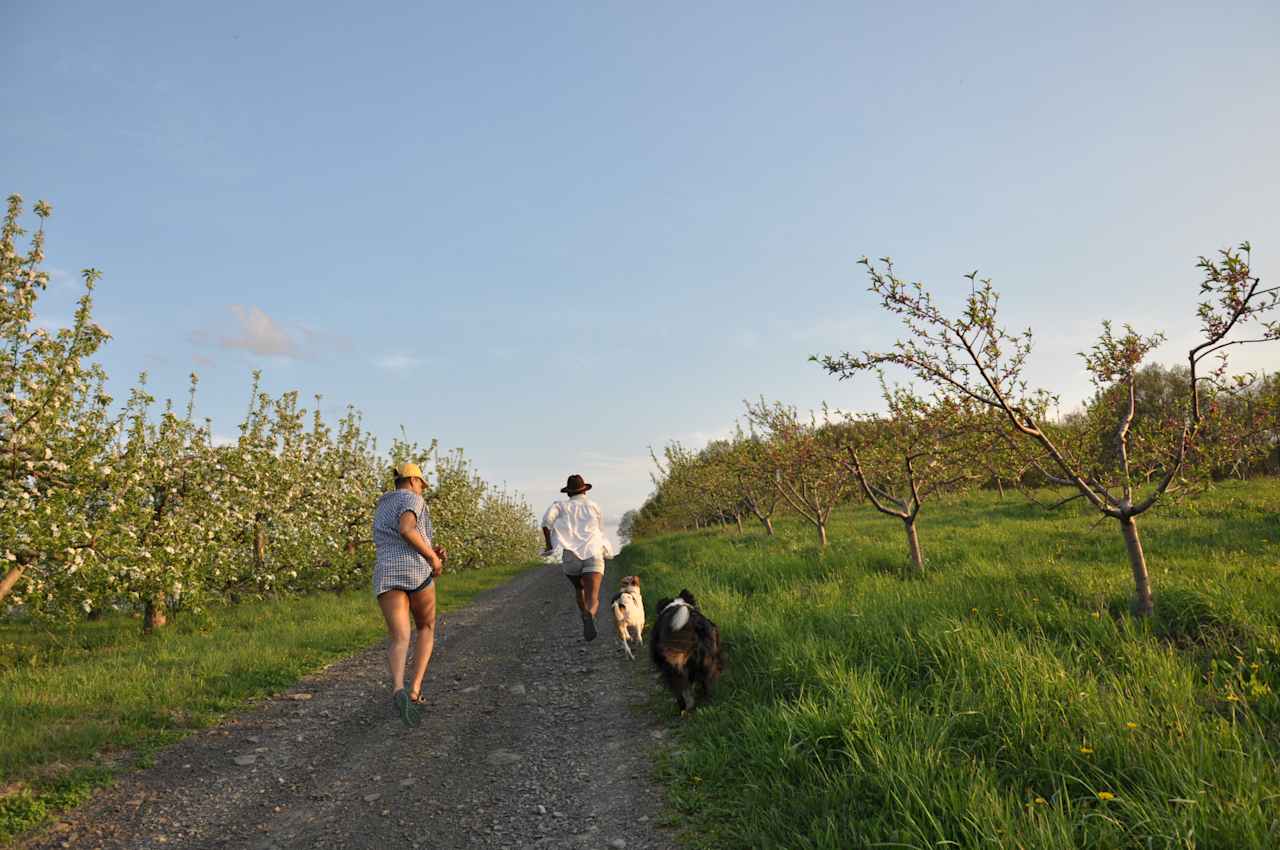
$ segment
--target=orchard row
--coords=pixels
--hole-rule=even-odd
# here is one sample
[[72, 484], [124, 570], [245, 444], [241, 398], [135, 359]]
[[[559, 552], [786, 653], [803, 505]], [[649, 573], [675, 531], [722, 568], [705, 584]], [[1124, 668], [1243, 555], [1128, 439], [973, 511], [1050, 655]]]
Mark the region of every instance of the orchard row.
[[[854, 415], [826, 409], [804, 417], [788, 405], [763, 401], [746, 405], [746, 428], [697, 452], [672, 443], [657, 457], [656, 491], [639, 511], [624, 517], [623, 532], [634, 536], [680, 528], [757, 519], [771, 535], [774, 512], [789, 509], [809, 522], [824, 547], [831, 510], [849, 499], [866, 499], [879, 513], [902, 522], [910, 568], [923, 571], [926, 562], [916, 523], [930, 499], [974, 487], [1017, 488], [1035, 501], [1058, 487], [1047, 508], [1083, 502], [1091, 513], [1116, 522], [1134, 579], [1134, 613], [1151, 613], [1154, 595], [1138, 528], [1139, 516], [1170, 501], [1195, 494], [1223, 477], [1280, 471], [1280, 375], [1230, 373], [1227, 355], [1240, 345], [1280, 341], [1280, 324], [1274, 319], [1280, 288], [1264, 286], [1251, 270], [1248, 243], [1199, 260], [1199, 338], [1181, 364], [1170, 369], [1146, 361], [1164, 338], [1104, 323], [1099, 338], [1081, 357], [1096, 390], [1083, 409], [1064, 416], [1051, 416], [1059, 401], [1049, 390], [1029, 386], [1024, 369], [1032, 351], [1032, 331], [1011, 332], [999, 323], [997, 291], [973, 272], [967, 297], [953, 314], [942, 308], [925, 286], [899, 279], [890, 260], [863, 261], [880, 308], [901, 320], [905, 333], [889, 350], [813, 358], [842, 381], [870, 374], [878, 377], [885, 410]], [[890, 384], [885, 368], [910, 377], [912, 386]]]
[[447, 569], [471, 569], [536, 554], [539, 546], [532, 511], [522, 499], [482, 480], [460, 450], [441, 452], [434, 441], [426, 448], [398, 439], [383, 453], [353, 408], [334, 426], [300, 406], [297, 391], [274, 397], [262, 391], [255, 372], [248, 411], [234, 443], [214, 444], [210, 423], [195, 417], [196, 375], [185, 407], [157, 406], [143, 378], [122, 405], [106, 394], [106, 373], [91, 358], [110, 337], [92, 318], [92, 293], [100, 274], [85, 270], [84, 290], [71, 327], [50, 331], [37, 321], [36, 306], [50, 279], [40, 266], [44, 258], [43, 224], [51, 209], [42, 202], [33, 207], [41, 225], [23, 246], [22, 199], [12, 196], [0, 235], [0, 559], [0, 609], [67, 623], [112, 607], [143, 611], [148, 629], [162, 624], [172, 612], [245, 596], [338, 589], [366, 580], [372, 563], [371, 516], [378, 496], [392, 484], [390, 467], [402, 460], [417, 460], [430, 479], [427, 497], [440, 542], [450, 551]]

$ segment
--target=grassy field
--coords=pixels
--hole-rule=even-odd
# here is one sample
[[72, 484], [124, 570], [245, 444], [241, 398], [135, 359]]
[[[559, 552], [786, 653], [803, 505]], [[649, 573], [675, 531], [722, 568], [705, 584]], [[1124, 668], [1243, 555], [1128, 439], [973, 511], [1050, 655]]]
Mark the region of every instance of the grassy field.
[[[196, 619], [179, 617], [171, 627], [152, 637], [141, 636], [139, 620], [119, 615], [80, 625], [73, 633], [42, 631], [28, 624], [0, 624], [0, 842], [36, 825], [59, 810], [75, 804], [119, 770], [146, 764], [155, 749], [214, 722], [252, 699], [285, 690], [304, 675], [385, 637], [381, 616], [367, 590], [361, 590], [239, 605]], [[531, 566], [523, 565], [447, 575], [440, 580], [439, 602], [442, 612], [462, 607], [480, 592], [504, 582]]]
[[1127, 614], [1131, 580], [1119, 531], [1071, 508], [1050, 515], [1014, 497], [981, 496], [927, 507], [919, 523], [928, 575], [904, 579], [905, 541], [901, 523], [863, 509], [850, 509], [833, 523], [830, 549], [820, 556], [806, 527], [784, 522], [776, 539], [715, 531], [660, 537], [628, 545], [612, 572], [643, 575], [648, 602], [688, 586], [720, 628], [730, 656], [720, 698], [685, 722], [663, 769], [693, 847], [810, 848], [892, 847], [1153, 848], [1280, 848], [1280, 481], [1227, 484], [1197, 502], [1151, 515], [1143, 525], [1158, 614], [1140, 623]]

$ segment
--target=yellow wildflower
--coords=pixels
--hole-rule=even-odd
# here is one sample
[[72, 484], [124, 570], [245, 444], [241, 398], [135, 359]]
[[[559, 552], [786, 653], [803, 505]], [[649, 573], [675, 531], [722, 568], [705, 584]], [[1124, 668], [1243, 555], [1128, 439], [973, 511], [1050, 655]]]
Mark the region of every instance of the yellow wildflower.
[[1114, 799], [1115, 795], [1111, 792], [1107, 791], [1101, 791], [1097, 793], [1098, 800], [1107, 801]]
[[1079, 748], [1079, 752], [1086, 754], [1090, 754], [1094, 752], [1093, 748], [1086, 745]]
[[1137, 724], [1134, 722], [1127, 722], [1125, 725], [1127, 729], [1133, 730], [1137, 728]]
[[1040, 805], [1047, 805], [1047, 801], [1045, 798], [1037, 796], [1034, 800], [1034, 803]]

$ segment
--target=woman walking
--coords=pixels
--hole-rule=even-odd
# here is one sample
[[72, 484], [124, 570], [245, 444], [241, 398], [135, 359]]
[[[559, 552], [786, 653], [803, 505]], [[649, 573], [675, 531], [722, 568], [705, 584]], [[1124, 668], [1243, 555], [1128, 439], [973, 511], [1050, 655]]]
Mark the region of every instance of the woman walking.
[[[387, 661], [393, 687], [393, 702], [403, 722], [410, 727], [420, 722], [421, 689], [433, 648], [436, 607], [435, 577], [440, 575], [446, 554], [443, 548], [431, 544], [433, 529], [423, 495], [426, 485], [420, 466], [413, 463], [403, 463], [394, 468], [395, 489], [380, 496], [373, 520], [373, 538], [376, 550], [373, 589], [386, 622], [389, 638]], [[410, 615], [417, 630], [416, 650], [409, 690], [405, 690], [405, 677], [410, 640]]]

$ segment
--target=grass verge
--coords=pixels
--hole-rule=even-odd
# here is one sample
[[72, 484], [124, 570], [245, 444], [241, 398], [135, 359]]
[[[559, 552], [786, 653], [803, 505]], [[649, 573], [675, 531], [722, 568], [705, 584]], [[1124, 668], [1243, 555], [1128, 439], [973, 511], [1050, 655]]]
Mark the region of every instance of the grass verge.
[[[181, 618], [153, 637], [142, 636], [138, 619], [116, 614], [78, 626], [73, 633], [46, 631], [29, 624], [0, 623], [0, 842], [5, 842], [86, 798], [119, 770], [147, 764], [156, 749], [218, 721], [250, 700], [285, 690], [303, 676], [379, 641], [385, 634], [381, 616], [367, 589], [229, 606], [202, 618]], [[438, 602], [441, 612], [459, 609], [481, 592], [506, 582], [534, 564], [449, 574], [441, 579]]]
[[686, 824], [686, 843], [697, 848], [1232, 848], [1274, 848], [1280, 841], [1280, 480], [1226, 484], [1199, 501], [1149, 516], [1142, 525], [1158, 610], [1151, 619], [1138, 623], [1127, 614], [1132, 586], [1120, 533], [1074, 509], [1049, 514], [1015, 499], [983, 495], [926, 507], [919, 529], [929, 568], [923, 577], [905, 577], [906, 549], [901, 524], [862, 508], [847, 509], [833, 524], [829, 550], [818, 552], [809, 529], [784, 521], [777, 537], [711, 532], [669, 535], [633, 543], [622, 552], [614, 571], [642, 575], [649, 603], [688, 587], [720, 627], [730, 658], [719, 698], [679, 726], [677, 747], [662, 760], [670, 801]]

